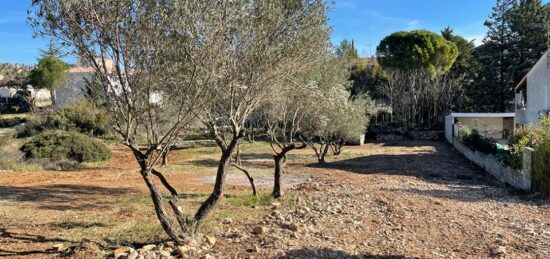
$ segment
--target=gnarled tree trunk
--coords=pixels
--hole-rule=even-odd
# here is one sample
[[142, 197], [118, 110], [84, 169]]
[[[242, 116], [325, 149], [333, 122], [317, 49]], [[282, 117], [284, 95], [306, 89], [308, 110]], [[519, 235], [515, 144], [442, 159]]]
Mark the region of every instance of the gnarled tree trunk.
[[281, 179], [282, 174], [285, 172], [286, 156], [289, 152], [295, 149], [302, 149], [306, 147], [306, 143], [299, 146], [297, 146], [293, 143], [289, 145], [284, 147], [283, 148], [280, 153], [277, 154], [273, 156], [275, 165], [274, 172], [274, 184], [273, 188], [272, 195], [275, 198], [279, 198], [282, 196]]

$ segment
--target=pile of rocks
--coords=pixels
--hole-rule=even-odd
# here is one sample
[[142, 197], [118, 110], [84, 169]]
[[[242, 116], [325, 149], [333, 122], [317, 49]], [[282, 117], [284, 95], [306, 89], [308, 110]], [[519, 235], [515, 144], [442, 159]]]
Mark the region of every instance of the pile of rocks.
[[113, 259], [159, 259], [182, 258], [187, 258], [192, 257], [196, 258], [213, 259], [214, 257], [207, 252], [216, 244], [216, 238], [208, 235], [200, 235], [195, 239], [186, 240], [185, 244], [181, 245], [177, 245], [173, 242], [169, 241], [162, 244], [149, 244], [137, 249], [133, 247], [127, 246], [120, 247], [113, 251]]

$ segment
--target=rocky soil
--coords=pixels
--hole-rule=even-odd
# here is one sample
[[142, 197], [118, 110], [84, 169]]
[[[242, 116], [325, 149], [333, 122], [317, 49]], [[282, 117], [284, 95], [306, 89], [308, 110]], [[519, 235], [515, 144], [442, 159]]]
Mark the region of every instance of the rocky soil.
[[550, 258], [550, 206], [548, 202], [539, 200], [530, 195], [518, 193], [493, 181], [444, 143], [438, 142], [407, 142], [394, 144], [371, 144], [360, 147], [348, 147], [344, 155], [325, 166], [298, 162], [289, 165], [288, 171], [308, 178], [307, 182], [294, 185], [291, 190], [287, 189], [284, 200], [274, 202], [268, 207], [245, 208], [259, 212], [257, 218], [244, 220], [230, 215], [213, 223], [216, 230], [179, 246], [168, 242], [145, 245], [128, 245], [100, 251], [93, 241], [85, 241], [69, 247], [51, 247], [59, 255], [80, 258], [102, 253], [115, 258], [171, 258], [175, 257], [192, 258]]

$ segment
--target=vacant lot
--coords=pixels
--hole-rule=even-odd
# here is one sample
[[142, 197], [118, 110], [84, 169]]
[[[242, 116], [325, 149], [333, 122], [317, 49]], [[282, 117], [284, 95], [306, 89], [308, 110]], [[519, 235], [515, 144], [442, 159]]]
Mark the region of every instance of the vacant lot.
[[[265, 196], [269, 191], [272, 163], [268, 145], [264, 143], [245, 144], [242, 151], [245, 165], [253, 172], [263, 193], [260, 198], [251, 199], [246, 179], [235, 170], [229, 177], [226, 197], [207, 223], [206, 233], [217, 237], [217, 243], [208, 251], [197, 252], [196, 258], [208, 253], [216, 257], [273, 257], [277, 258], [308, 257], [394, 256], [417, 257], [471, 257], [550, 258], [550, 206], [545, 202], [530, 200], [529, 196], [516, 194], [497, 184], [493, 183], [446, 144], [437, 142], [405, 142], [396, 144], [370, 144], [359, 147], [347, 147], [339, 157], [330, 157], [327, 166], [319, 167], [308, 150], [302, 150], [291, 156], [285, 186], [290, 186], [280, 208], [271, 209], [271, 200]], [[74, 171], [54, 172], [0, 172], [0, 256], [30, 257], [54, 257], [59, 255], [46, 250], [59, 243], [69, 245], [88, 238], [101, 246], [105, 254], [117, 246], [128, 244], [136, 246], [163, 241], [165, 237], [157, 222], [147, 194], [130, 153], [121, 146], [113, 146], [113, 159], [109, 164]], [[195, 208], [210, 190], [217, 152], [215, 147], [202, 146], [174, 152], [167, 175], [183, 195], [189, 208]], [[255, 235], [250, 232], [257, 226], [267, 227], [265, 234]], [[221, 222], [228, 218], [233, 220], [229, 225]]]

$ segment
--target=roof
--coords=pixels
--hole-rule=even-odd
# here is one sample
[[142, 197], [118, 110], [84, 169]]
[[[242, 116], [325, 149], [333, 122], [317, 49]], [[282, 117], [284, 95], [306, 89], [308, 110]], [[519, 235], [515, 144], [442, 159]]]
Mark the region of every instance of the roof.
[[514, 89], [517, 91], [522, 90], [527, 88], [527, 83], [526, 85], [527, 77], [532, 70], [537, 64], [543, 60], [543, 58], [547, 57], [550, 53], [549, 54], [550, 49], [547, 49], [545, 52], [533, 66], [530, 71], [526, 74], [516, 86]]
[[515, 117], [515, 113], [452, 113], [448, 115], [455, 118], [457, 117], [468, 118], [506, 118]]
[[527, 87], [527, 75], [525, 75], [520, 82], [515, 88], [515, 90], [516, 92], [522, 90], [526, 89]]

